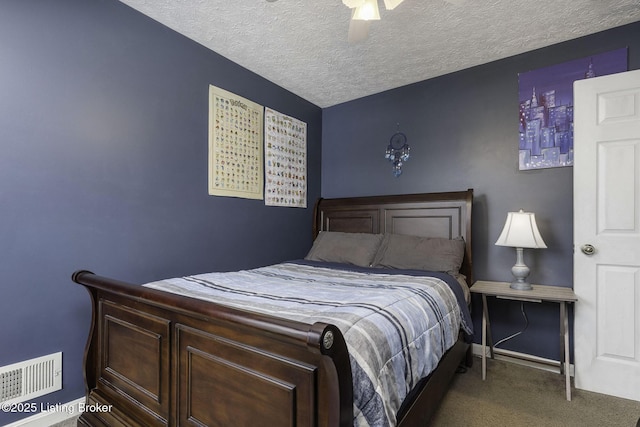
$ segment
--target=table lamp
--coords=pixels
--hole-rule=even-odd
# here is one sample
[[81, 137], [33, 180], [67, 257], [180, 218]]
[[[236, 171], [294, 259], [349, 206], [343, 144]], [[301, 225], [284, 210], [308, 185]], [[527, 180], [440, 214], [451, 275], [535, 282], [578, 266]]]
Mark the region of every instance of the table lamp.
[[526, 279], [530, 272], [529, 267], [525, 265], [523, 257], [523, 248], [545, 248], [547, 247], [542, 238], [538, 229], [535, 218], [535, 214], [530, 212], [524, 212], [522, 209], [517, 212], [509, 212], [502, 232], [495, 244], [501, 246], [516, 247], [516, 263], [511, 270], [515, 280], [511, 283], [510, 288], [520, 290], [531, 290], [532, 286]]

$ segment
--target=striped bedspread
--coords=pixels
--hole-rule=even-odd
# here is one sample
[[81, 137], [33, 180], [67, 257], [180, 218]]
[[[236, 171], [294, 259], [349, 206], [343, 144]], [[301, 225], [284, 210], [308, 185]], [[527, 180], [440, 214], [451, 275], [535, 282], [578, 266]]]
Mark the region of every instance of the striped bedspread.
[[295, 261], [250, 270], [222, 273], [212, 273], [158, 281], [144, 286], [311, 324], [320, 321], [333, 324], [342, 331], [349, 349], [354, 389], [354, 426], [395, 426], [397, 412], [404, 398], [420, 379], [428, 375], [436, 366], [442, 355], [456, 342], [460, 328], [471, 334], [472, 326], [460, 285], [456, 280], [446, 274], [418, 275], [397, 271], [355, 268], [304, 261]]

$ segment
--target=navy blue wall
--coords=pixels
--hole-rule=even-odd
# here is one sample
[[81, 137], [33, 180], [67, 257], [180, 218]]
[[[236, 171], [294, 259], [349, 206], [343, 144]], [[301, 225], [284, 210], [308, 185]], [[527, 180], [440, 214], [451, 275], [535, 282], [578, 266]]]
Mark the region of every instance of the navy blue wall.
[[[88, 293], [68, 279], [80, 267], [135, 283], [200, 272], [251, 267], [303, 256], [311, 245], [311, 206], [322, 190], [323, 197], [475, 189], [474, 222], [475, 274], [478, 279], [508, 280], [515, 257], [512, 249], [493, 246], [508, 210], [522, 208], [534, 211], [549, 249], [525, 253], [535, 282], [569, 286], [572, 282], [572, 169], [567, 168], [525, 172], [517, 171], [517, 73], [629, 45], [629, 69], [640, 68], [640, 22], [627, 26], [322, 110], [140, 14], [115, 0], [3, 0], [0, 4], [0, 358], [0, 366], [58, 351], [64, 352], [64, 390], [35, 400], [52, 404], [67, 402], [84, 394], [81, 368], [90, 317]], [[309, 210], [266, 207], [259, 201], [207, 196], [207, 99], [209, 83], [308, 122]], [[517, 350], [557, 359], [557, 307], [531, 307], [532, 326], [524, 338], [510, 344]], [[396, 180], [382, 154], [398, 122], [414, 149], [402, 177]], [[497, 338], [518, 328], [520, 320], [517, 306], [503, 301], [493, 321]], [[0, 425], [28, 415], [0, 413]]]
[[[515, 249], [493, 245], [501, 231], [508, 211], [522, 209], [535, 212], [539, 227], [548, 249], [525, 251], [525, 260], [532, 270], [530, 278], [535, 283], [571, 287], [573, 274], [572, 167], [522, 172], [518, 170], [518, 73], [629, 46], [629, 69], [640, 69], [640, 22], [611, 30], [367, 97], [323, 110], [322, 173], [322, 197], [330, 197], [462, 190], [474, 188], [473, 241], [475, 279], [511, 281], [510, 267], [515, 263]], [[532, 324], [526, 333], [502, 347], [553, 359], [559, 360], [559, 317], [557, 304], [529, 304], [527, 310]], [[523, 324], [519, 304], [506, 301], [490, 301], [494, 336], [496, 340], [519, 330]], [[383, 158], [385, 148], [398, 123], [411, 145], [411, 156], [399, 178], [393, 178], [389, 161]], [[475, 324], [478, 331], [481, 308], [476, 300], [473, 307]]]
[[[69, 279], [72, 272], [81, 268], [136, 283], [200, 272], [251, 267], [303, 256], [311, 245], [312, 204], [320, 194], [321, 109], [195, 43], [114, 0], [3, 0], [0, 4], [0, 290], [0, 366], [62, 350], [64, 361], [64, 389], [35, 402], [64, 403], [83, 396], [82, 359], [90, 318], [88, 293]], [[265, 207], [262, 201], [216, 197], [207, 195], [207, 119], [209, 83], [308, 123], [308, 209]], [[0, 414], [0, 426], [28, 414]]]

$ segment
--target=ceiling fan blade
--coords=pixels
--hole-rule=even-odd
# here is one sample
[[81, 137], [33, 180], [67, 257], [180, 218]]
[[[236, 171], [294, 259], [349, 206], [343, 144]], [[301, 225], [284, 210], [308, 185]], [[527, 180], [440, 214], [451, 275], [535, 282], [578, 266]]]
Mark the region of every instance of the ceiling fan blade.
[[349, 26], [348, 39], [349, 43], [355, 44], [363, 41], [367, 39], [369, 33], [370, 21], [359, 20], [355, 20], [351, 19]]
[[405, 0], [384, 0], [384, 3], [387, 10], [392, 10], [404, 1]]

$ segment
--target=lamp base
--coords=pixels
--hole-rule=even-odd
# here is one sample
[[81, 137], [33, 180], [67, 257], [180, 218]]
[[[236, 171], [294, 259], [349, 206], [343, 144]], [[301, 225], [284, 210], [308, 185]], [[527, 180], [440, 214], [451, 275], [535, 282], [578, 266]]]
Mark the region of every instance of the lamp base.
[[513, 281], [510, 285], [511, 290], [512, 289], [519, 290], [524, 290], [528, 291], [533, 289], [530, 283], [523, 281], [522, 282], [518, 281]]
[[511, 270], [515, 280], [511, 283], [510, 288], [518, 290], [531, 290], [533, 289], [530, 283], [526, 281], [530, 271], [529, 267], [525, 265], [523, 257], [523, 248], [516, 248], [517, 259], [515, 264]]

